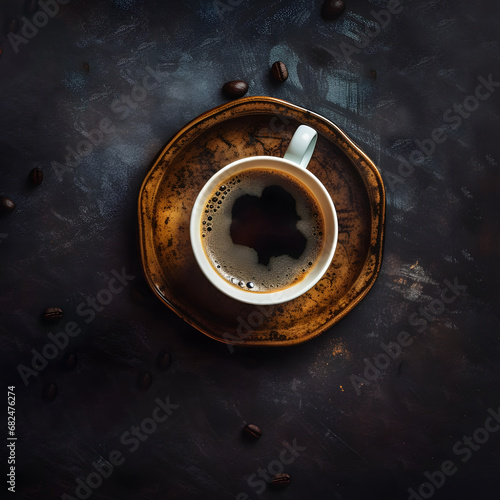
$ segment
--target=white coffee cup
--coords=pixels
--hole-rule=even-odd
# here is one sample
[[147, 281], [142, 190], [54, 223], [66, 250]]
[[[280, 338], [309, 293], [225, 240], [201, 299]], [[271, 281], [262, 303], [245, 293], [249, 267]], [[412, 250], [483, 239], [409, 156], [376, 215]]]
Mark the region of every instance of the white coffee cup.
[[[313, 154], [317, 139], [316, 130], [301, 124], [294, 134], [283, 158], [268, 156], [257, 156], [240, 159], [226, 166], [211, 177], [201, 190], [192, 209], [190, 224], [190, 235], [192, 247], [197, 262], [207, 279], [219, 290], [232, 298], [245, 303], [259, 305], [267, 305], [283, 303], [299, 297], [313, 287], [322, 277], [330, 265], [336, 249], [338, 234], [338, 223], [336, 211], [331, 197], [319, 179], [306, 168]], [[324, 221], [323, 247], [318, 258], [313, 266], [300, 281], [280, 290], [259, 292], [241, 288], [236, 284], [230, 282], [217, 272], [204, 250], [201, 228], [207, 202], [210, 196], [226, 179], [253, 168], [268, 169], [281, 172], [303, 184], [314, 197], [322, 212]]]

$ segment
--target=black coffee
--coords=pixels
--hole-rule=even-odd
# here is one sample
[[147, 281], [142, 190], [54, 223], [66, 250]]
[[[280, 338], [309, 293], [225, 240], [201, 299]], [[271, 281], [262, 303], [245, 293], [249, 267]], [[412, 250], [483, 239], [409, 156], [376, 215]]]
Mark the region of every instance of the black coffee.
[[236, 286], [257, 292], [271, 292], [286, 288], [301, 280], [314, 266], [321, 252], [323, 245], [324, 222], [322, 213], [315, 199], [306, 186], [299, 181], [279, 171], [263, 168], [253, 168], [229, 178], [217, 187], [207, 201], [201, 227], [202, 239], [205, 252], [215, 270], [228, 281]]
[[282, 187], [274, 184], [264, 188], [260, 197], [253, 195], [245, 194], [237, 198], [232, 208], [232, 222], [230, 228], [231, 238], [234, 244], [247, 246], [257, 251], [258, 263], [268, 267], [271, 258], [286, 255], [298, 259], [303, 253], [306, 247], [307, 239], [297, 227], [297, 223], [300, 219], [296, 209], [296, 202], [292, 195]]

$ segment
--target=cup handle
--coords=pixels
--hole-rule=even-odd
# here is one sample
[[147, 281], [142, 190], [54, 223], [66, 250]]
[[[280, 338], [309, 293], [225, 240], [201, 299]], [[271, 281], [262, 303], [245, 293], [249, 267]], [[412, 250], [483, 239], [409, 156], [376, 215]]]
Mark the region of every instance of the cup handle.
[[306, 169], [313, 154], [317, 139], [317, 132], [313, 129], [305, 125], [300, 125], [295, 132], [284, 156], [284, 159], [288, 160], [305, 169]]

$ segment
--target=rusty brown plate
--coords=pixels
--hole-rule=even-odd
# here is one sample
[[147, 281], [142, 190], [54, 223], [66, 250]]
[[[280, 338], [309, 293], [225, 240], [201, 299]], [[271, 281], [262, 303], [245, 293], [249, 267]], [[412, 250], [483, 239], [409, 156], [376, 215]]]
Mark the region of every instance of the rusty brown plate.
[[[273, 346], [292, 345], [308, 340], [326, 331], [355, 307], [369, 291], [379, 273], [382, 257], [385, 214], [385, 192], [381, 176], [372, 161], [333, 123], [319, 115], [284, 101], [268, 97], [247, 97], [222, 105], [203, 114], [181, 129], [163, 149], [143, 182], [138, 202], [139, 242], [143, 269], [150, 287], [164, 303], [187, 322], [211, 338], [234, 345]], [[317, 129], [319, 136], [313, 157], [308, 167], [325, 185], [335, 204], [339, 222], [339, 238], [336, 252], [331, 265], [323, 278], [307, 293], [285, 304], [258, 307], [238, 302], [216, 290], [205, 277], [197, 265], [190, 245], [189, 226], [191, 210], [198, 193], [207, 180], [219, 169], [240, 158], [256, 155], [283, 156], [294, 131], [302, 123]]]

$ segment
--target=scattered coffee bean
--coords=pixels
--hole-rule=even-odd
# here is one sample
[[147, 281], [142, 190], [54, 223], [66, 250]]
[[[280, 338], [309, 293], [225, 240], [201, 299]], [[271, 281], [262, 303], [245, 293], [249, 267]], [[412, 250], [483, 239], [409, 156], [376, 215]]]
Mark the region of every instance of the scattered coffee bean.
[[63, 312], [61, 308], [55, 307], [50, 307], [45, 310], [43, 314], [43, 319], [53, 321], [61, 319], [63, 316]]
[[85, 62], [84, 64], [83, 62], [83, 68], [85, 72], [89, 73], [90, 71], [90, 67], [89, 63]]
[[71, 371], [72, 370], [76, 367], [77, 361], [77, 357], [76, 353], [72, 352], [70, 352], [66, 357], [64, 361], [64, 366], [67, 370]]
[[165, 371], [170, 367], [172, 360], [171, 356], [170, 351], [166, 350], [167, 349], [162, 349], [159, 353], [157, 360], [157, 366], [161, 371]]
[[56, 384], [52, 382], [48, 383], [45, 383], [42, 390], [42, 394], [43, 398], [46, 402], [50, 402], [54, 400], [56, 398], [58, 390]]
[[25, 11], [28, 16], [33, 16], [39, 9], [39, 0], [27, 0], [25, 4]]
[[222, 88], [222, 91], [229, 97], [235, 98], [245, 95], [248, 90], [248, 84], [241, 80], [235, 80], [226, 82]]
[[151, 387], [152, 381], [152, 374], [146, 371], [139, 375], [138, 384], [140, 390], [142, 391], [146, 391]]
[[283, 62], [279, 61], [278, 61], [273, 64], [271, 69], [274, 79], [279, 82], [284, 82], [288, 77], [288, 71], [286, 66]]
[[2, 197], [0, 200], [0, 205], [1, 211], [5, 213], [14, 211], [16, 207], [15, 203], [10, 198], [6, 197]]
[[289, 485], [291, 481], [291, 478], [289, 474], [285, 473], [278, 473], [280, 474], [275, 474], [272, 478], [271, 483], [273, 487], [278, 488], [283, 488]]
[[262, 435], [262, 430], [257, 426], [253, 424], [248, 424], [244, 427], [243, 431], [246, 437], [248, 437], [254, 439], [259, 439]]
[[9, 20], [7, 24], [7, 34], [10, 33], [17, 33], [19, 30], [19, 21], [15, 18], [13, 18]]
[[35, 186], [39, 186], [43, 181], [43, 172], [42, 170], [38, 168], [34, 168], [30, 173], [30, 177], [31, 183]]
[[327, 20], [332, 20], [338, 18], [345, 10], [345, 5], [344, 0], [325, 0], [322, 6], [321, 13], [322, 17]]

